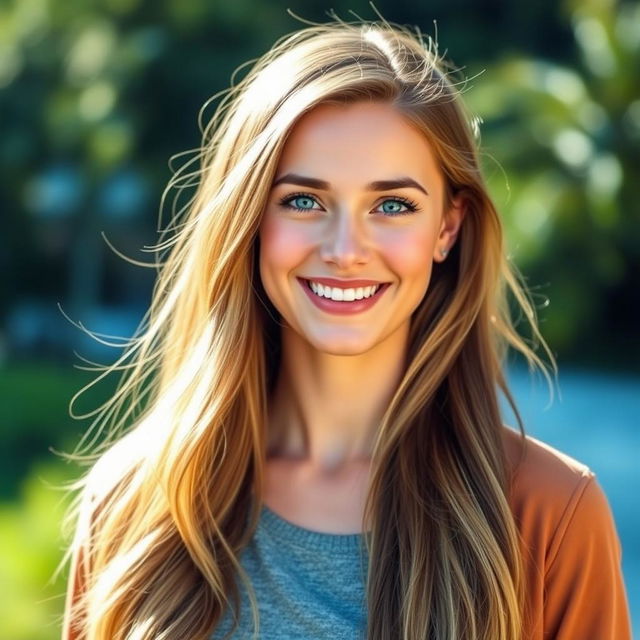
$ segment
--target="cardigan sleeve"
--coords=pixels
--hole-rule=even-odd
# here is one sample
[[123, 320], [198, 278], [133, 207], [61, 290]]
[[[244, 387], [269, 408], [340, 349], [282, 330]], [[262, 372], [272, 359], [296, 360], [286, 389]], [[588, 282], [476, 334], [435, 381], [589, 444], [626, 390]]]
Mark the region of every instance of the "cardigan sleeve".
[[605, 494], [592, 472], [581, 479], [560, 521], [548, 551], [544, 584], [544, 638], [551, 640], [576, 640], [590, 638], [600, 640], [631, 640], [630, 615], [621, 566], [622, 550], [613, 517]]

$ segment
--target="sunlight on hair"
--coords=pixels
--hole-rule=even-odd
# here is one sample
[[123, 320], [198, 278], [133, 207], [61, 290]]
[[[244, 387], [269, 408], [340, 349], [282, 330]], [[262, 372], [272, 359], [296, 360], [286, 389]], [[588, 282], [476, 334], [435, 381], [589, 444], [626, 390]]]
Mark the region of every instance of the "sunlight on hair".
[[143, 560], [156, 542], [158, 537], [157, 532], [153, 532], [144, 536], [136, 542], [134, 546], [126, 552], [114, 558], [100, 575], [97, 580], [94, 587], [95, 600], [103, 606], [110, 606], [111, 597], [114, 590], [122, 579], [123, 574], [134, 567]]
[[379, 28], [375, 26], [369, 26], [363, 30], [363, 40], [364, 40], [373, 44], [380, 49], [393, 64], [394, 68], [398, 68], [396, 53], [393, 49], [387, 37], [385, 37]]
[[243, 113], [243, 109], [250, 113], [260, 104], [264, 109], [269, 108], [277, 102], [282, 96], [287, 94], [291, 86], [299, 76], [302, 70], [297, 66], [295, 57], [284, 54], [281, 58], [274, 61], [254, 80], [247, 92], [247, 100], [240, 105], [239, 114]]

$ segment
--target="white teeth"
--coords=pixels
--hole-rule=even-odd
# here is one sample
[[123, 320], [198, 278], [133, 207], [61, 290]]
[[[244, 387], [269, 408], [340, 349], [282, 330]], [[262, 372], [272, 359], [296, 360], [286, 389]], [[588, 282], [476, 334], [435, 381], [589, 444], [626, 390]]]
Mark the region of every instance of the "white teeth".
[[381, 285], [373, 285], [365, 287], [351, 288], [345, 289], [333, 287], [329, 287], [312, 281], [308, 281], [310, 287], [315, 294], [319, 296], [339, 301], [352, 301], [370, 297], [378, 290]]
[[352, 301], [355, 299], [356, 291], [355, 289], [347, 289], [349, 290], [344, 290], [343, 295], [343, 300], [346, 301]]

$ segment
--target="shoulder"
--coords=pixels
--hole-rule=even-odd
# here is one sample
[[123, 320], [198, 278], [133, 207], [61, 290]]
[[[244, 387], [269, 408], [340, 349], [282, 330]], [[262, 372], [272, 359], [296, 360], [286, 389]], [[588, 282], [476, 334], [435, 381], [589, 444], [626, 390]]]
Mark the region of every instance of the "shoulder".
[[522, 637], [533, 638], [551, 637], [561, 639], [596, 637], [605, 640], [626, 640], [631, 638], [629, 615], [621, 567], [622, 548], [608, 500], [593, 471], [584, 463], [533, 437], [505, 428], [503, 437], [510, 482], [508, 498], [520, 536], [531, 616], [530, 632]]
[[585, 486], [596, 474], [585, 464], [548, 444], [529, 435], [524, 436], [510, 428], [504, 426], [502, 435], [510, 482], [511, 499], [514, 506], [523, 506], [523, 502], [532, 502], [543, 501], [548, 508], [565, 506], [578, 489]]
[[619, 541], [608, 499], [595, 474], [587, 465], [548, 444], [528, 435], [523, 439], [520, 433], [505, 427], [503, 436], [510, 477], [510, 490], [508, 498], [516, 523], [529, 552], [535, 554], [539, 563], [548, 571], [560, 551], [566, 555], [569, 539], [572, 551], [579, 553], [581, 548], [597, 542], [609, 545], [615, 555], [620, 553]]

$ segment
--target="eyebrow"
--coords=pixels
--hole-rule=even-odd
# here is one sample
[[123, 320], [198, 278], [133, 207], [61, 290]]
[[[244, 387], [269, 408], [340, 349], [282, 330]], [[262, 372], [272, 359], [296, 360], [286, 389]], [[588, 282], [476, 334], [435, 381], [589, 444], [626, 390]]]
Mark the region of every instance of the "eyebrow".
[[[395, 179], [374, 181], [365, 185], [365, 189], [371, 191], [386, 191], [401, 188], [414, 188], [422, 191], [425, 195], [429, 195], [425, 188], [410, 177], [402, 177]], [[330, 189], [330, 184], [326, 181], [314, 178], [291, 173], [288, 173], [275, 180], [272, 186], [272, 188], [284, 183], [307, 187], [325, 191]]]

